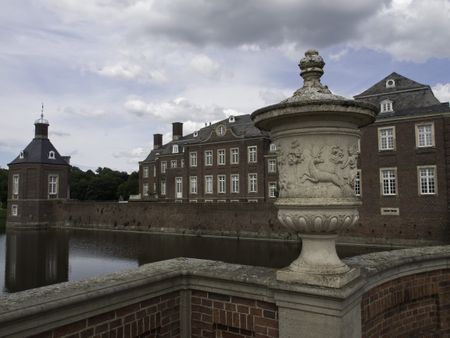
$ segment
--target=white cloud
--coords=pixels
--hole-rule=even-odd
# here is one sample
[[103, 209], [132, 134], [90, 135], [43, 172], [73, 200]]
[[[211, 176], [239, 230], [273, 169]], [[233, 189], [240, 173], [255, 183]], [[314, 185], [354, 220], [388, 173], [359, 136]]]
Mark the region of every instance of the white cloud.
[[190, 66], [197, 72], [207, 77], [214, 78], [218, 77], [220, 74], [221, 68], [220, 70], [220, 65], [207, 56], [202, 54], [203, 55], [198, 55], [193, 58], [190, 63]]
[[260, 90], [259, 95], [266, 105], [267, 104], [275, 104], [280, 102], [288, 97], [283, 91], [275, 89], [263, 89], [265, 90]]
[[121, 78], [127, 80], [149, 81], [153, 81], [159, 83], [164, 83], [168, 81], [167, 77], [163, 71], [159, 70], [148, 70], [142, 66], [137, 64], [131, 64], [126, 62], [111, 64], [98, 68], [93, 68], [92, 71], [100, 75], [112, 78]]
[[432, 89], [436, 97], [442, 102], [449, 102], [450, 100], [450, 83], [443, 84], [439, 83], [432, 88]]
[[113, 153], [112, 156], [117, 159], [123, 159], [129, 164], [133, 164], [137, 166], [138, 162], [144, 159], [146, 155], [146, 151], [145, 149], [141, 147], [137, 147], [129, 150], [124, 150], [116, 152]]
[[99, 117], [105, 115], [105, 111], [102, 109], [96, 109], [81, 107], [77, 107], [67, 106], [61, 109], [64, 113], [71, 115], [75, 115], [83, 117]]

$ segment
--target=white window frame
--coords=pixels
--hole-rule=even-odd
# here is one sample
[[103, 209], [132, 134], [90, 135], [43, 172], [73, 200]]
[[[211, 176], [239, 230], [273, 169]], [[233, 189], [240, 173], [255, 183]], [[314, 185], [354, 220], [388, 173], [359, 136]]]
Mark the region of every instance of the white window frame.
[[13, 177], [12, 198], [13, 199], [18, 199], [19, 197], [19, 193], [20, 175], [18, 174], [14, 174]]
[[172, 160], [170, 161], [171, 167], [172, 168], [177, 168], [177, 160]]
[[[395, 150], [396, 148], [396, 130], [395, 126], [387, 126], [383, 127], [379, 127], [378, 130], [378, 147], [379, 151], [388, 151]], [[383, 133], [388, 131], [392, 131], [392, 135], [383, 135]], [[390, 140], [392, 141], [390, 145]], [[384, 145], [384, 141], [385, 139], [385, 143]]]
[[218, 149], [217, 152], [217, 164], [220, 165], [226, 165], [226, 153], [225, 149]]
[[179, 148], [178, 144], [174, 144], [173, 146], [172, 144], [172, 153], [179, 153]]
[[160, 192], [162, 196], [165, 196], [166, 194], [166, 182], [165, 180], [161, 180], [160, 185]]
[[[58, 198], [59, 186], [59, 175], [57, 174], [49, 174], [48, 177], [48, 197], [51, 198]], [[56, 180], [51, 180], [54, 178]]]
[[[398, 181], [397, 168], [395, 167], [391, 167], [389, 168], [380, 168], [379, 170], [380, 182], [380, 192], [382, 196], [396, 196], [398, 193]], [[384, 176], [384, 172], [388, 172], [388, 171], [394, 173], [394, 177], [386, 177]], [[394, 184], [393, 187], [395, 191], [393, 193], [392, 191], [392, 187], [389, 183], [390, 180], [394, 180]], [[389, 182], [387, 186], [389, 190], [385, 190], [385, 180]]]
[[144, 183], [143, 186], [143, 196], [148, 196], [149, 194], [149, 187], [148, 183]]
[[276, 198], [277, 184], [277, 182], [271, 181], [272, 182], [268, 182], [268, 197], [271, 198]]
[[387, 99], [380, 102], [380, 113], [394, 112], [393, 111], [393, 101]]
[[175, 199], [178, 199], [183, 197], [183, 178], [181, 177], [175, 177], [174, 181], [175, 189]]
[[213, 166], [213, 151], [211, 150], [205, 150], [204, 154], [205, 156], [204, 162], [205, 166]]
[[11, 216], [18, 216], [18, 205], [16, 204], [12, 204], [11, 207]]
[[362, 183], [361, 185], [362, 179], [362, 174], [361, 169], [357, 169], [357, 172], [354, 179], [354, 191], [356, 196], [362, 196]]
[[388, 79], [385, 84], [386, 86], [386, 88], [395, 88], [396, 84], [395, 80], [393, 79]]
[[276, 173], [277, 171], [277, 166], [276, 159], [270, 158], [268, 160], [268, 173]]
[[162, 174], [166, 173], [167, 167], [167, 161], [161, 161], [161, 172]]
[[48, 158], [49, 159], [55, 159], [56, 157], [55, 151], [49, 151]]
[[231, 193], [239, 193], [239, 174], [231, 174], [230, 177], [230, 189]]
[[276, 144], [274, 143], [270, 143], [269, 150], [271, 152], [275, 152], [277, 149]]
[[189, 163], [190, 167], [197, 167], [197, 153], [196, 151], [194, 152], [190, 152], [189, 155], [190, 161]]
[[225, 194], [226, 192], [226, 175], [217, 175], [217, 192], [220, 194]]
[[[418, 123], [415, 125], [416, 137], [416, 147], [419, 148], [423, 148], [434, 147], [435, 145], [435, 133], [434, 122], [424, 122], [422, 123]], [[431, 129], [430, 133], [425, 132], [421, 132], [421, 127], [431, 127]], [[423, 136], [424, 143], [422, 145], [421, 142], [421, 136]]]
[[197, 194], [198, 192], [198, 181], [197, 176], [190, 176], [190, 178], [189, 182], [190, 186], [189, 188], [190, 194]]
[[257, 173], [249, 173], [248, 176], [248, 193], [257, 193], [258, 191], [258, 186]]
[[[422, 166], [417, 166], [418, 189], [418, 192], [420, 196], [427, 195], [437, 195], [438, 191], [437, 171], [436, 166], [437, 165], [424, 165]], [[427, 175], [422, 175], [422, 171], [424, 171], [425, 170], [432, 170], [432, 174], [431, 176]], [[422, 190], [423, 187], [422, 182], [424, 178], [426, 189], [426, 191]], [[432, 180], [432, 184], [431, 186], [431, 182]]]
[[213, 188], [214, 187], [213, 180], [213, 175], [206, 175], [205, 177], [204, 175], [205, 181], [205, 194], [212, 194], [214, 193]]
[[230, 164], [239, 164], [239, 148], [234, 147], [236, 148], [230, 148]]
[[149, 174], [149, 169], [146, 165], [144, 168], [143, 166], [143, 178], [148, 178]]
[[248, 163], [257, 163], [257, 147], [256, 145], [252, 145], [247, 147], [248, 153], [247, 151], [248, 159]]

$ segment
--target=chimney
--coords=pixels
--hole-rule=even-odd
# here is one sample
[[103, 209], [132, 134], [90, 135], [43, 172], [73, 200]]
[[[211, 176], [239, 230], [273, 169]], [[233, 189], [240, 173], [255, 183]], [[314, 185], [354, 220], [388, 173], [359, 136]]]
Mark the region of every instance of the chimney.
[[173, 124], [172, 122], [173, 128], [173, 140], [177, 140], [183, 136], [183, 123], [179, 122], [174, 122]]
[[41, 113], [41, 118], [35, 121], [35, 138], [43, 138], [47, 139], [48, 137], [48, 130], [49, 124], [47, 120], [43, 118], [43, 116]]
[[159, 149], [162, 145], [163, 139], [163, 135], [161, 134], [154, 134], [153, 137], [154, 141], [153, 142], [154, 146], [153, 149]]

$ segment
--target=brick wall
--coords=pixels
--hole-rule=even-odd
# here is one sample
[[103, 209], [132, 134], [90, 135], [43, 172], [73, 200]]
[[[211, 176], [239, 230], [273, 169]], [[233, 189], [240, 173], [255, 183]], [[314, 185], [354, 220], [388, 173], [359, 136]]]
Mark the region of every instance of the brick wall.
[[429, 272], [412, 275], [396, 279], [377, 286], [362, 296], [362, 329], [363, 337], [439, 337], [450, 336], [450, 270], [437, 270]]
[[36, 338], [55, 338], [59, 337], [74, 338], [86, 338], [90, 337], [109, 338], [117, 337], [162, 338], [180, 338], [180, 299], [179, 292], [174, 292], [169, 294], [157, 297], [108, 312], [72, 323], [63, 326], [34, 336]]
[[205, 338], [209, 337], [224, 338], [242, 338], [257, 337], [261, 338], [266, 337], [274, 338], [279, 336], [278, 329], [278, 310], [275, 304], [256, 300], [237, 297], [201, 291], [193, 290], [191, 301], [192, 338]]

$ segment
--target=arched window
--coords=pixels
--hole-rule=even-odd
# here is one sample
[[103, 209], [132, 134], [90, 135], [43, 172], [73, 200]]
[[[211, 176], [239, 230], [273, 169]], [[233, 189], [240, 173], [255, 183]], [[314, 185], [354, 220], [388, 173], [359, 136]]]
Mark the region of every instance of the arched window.
[[179, 148], [178, 145], [173, 145], [172, 148], [172, 153], [178, 153], [179, 152]]
[[382, 113], [389, 112], [393, 112], [393, 102], [389, 100], [383, 100], [380, 104], [380, 112]]
[[51, 159], [55, 159], [55, 152], [53, 151], [49, 151], [49, 153], [48, 158]]
[[19, 158], [22, 159], [24, 158], [24, 153], [22, 150], [19, 155]]

